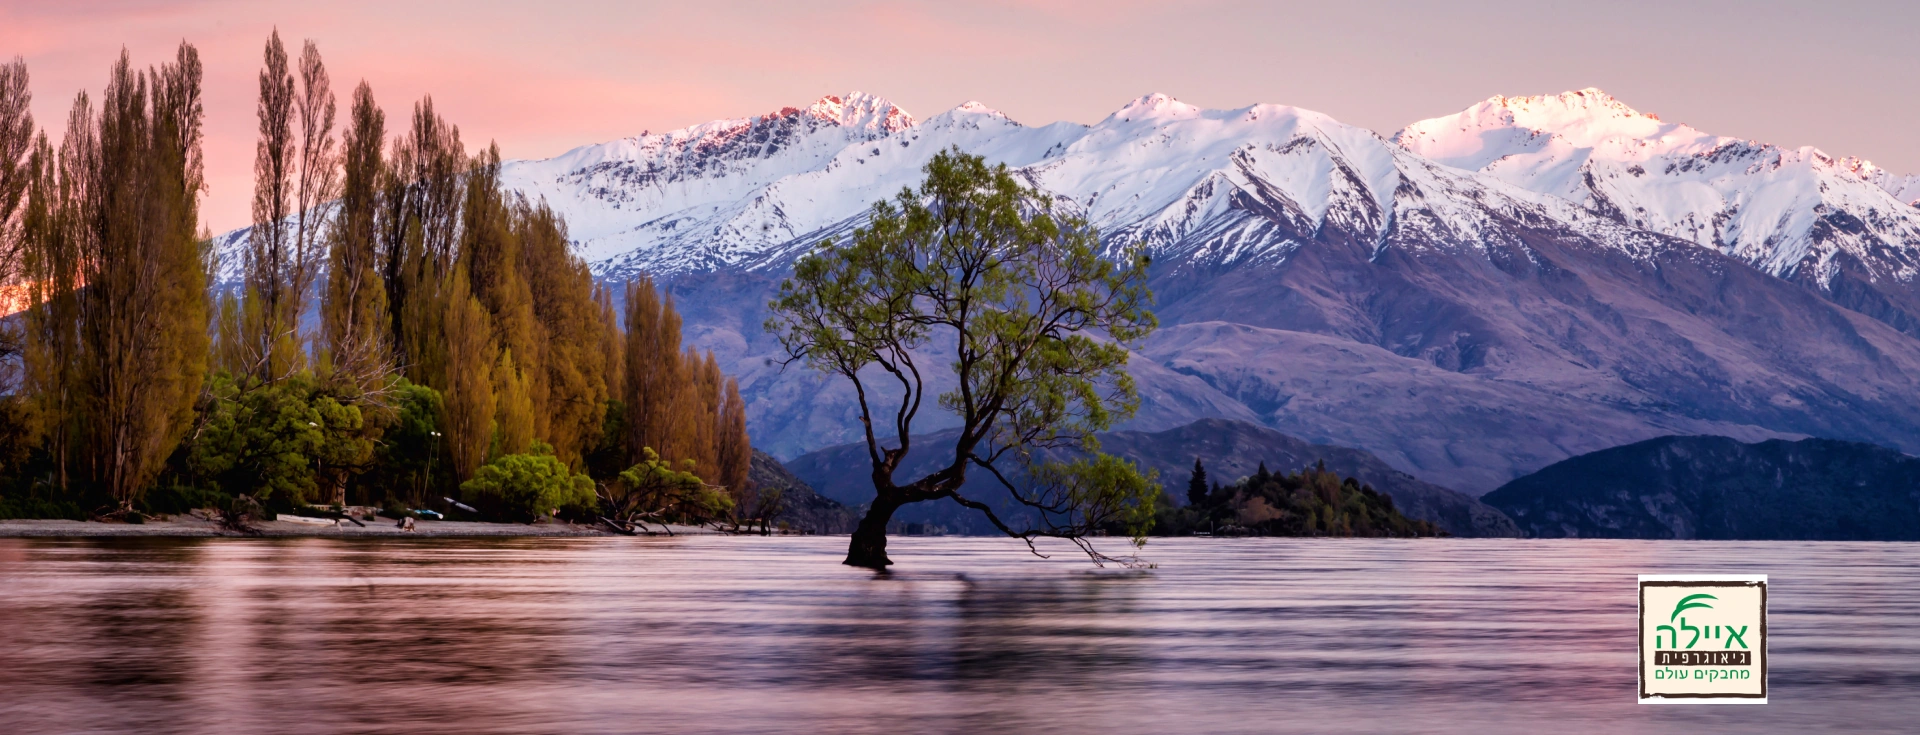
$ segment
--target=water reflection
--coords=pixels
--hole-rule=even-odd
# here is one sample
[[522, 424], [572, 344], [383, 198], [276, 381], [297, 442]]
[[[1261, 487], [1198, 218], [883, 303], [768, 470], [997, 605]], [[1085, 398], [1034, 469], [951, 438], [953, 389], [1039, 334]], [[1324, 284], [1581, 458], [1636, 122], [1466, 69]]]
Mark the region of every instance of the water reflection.
[[[0, 730], [11, 733], [670, 732], [1535, 732], [1546, 729], [1610, 732], [1904, 731], [1920, 715], [1919, 556], [1915, 544], [1442, 541], [1168, 541], [1149, 547], [1157, 570], [1096, 572], [1070, 555], [1040, 561], [1004, 541], [913, 538], [896, 542], [903, 570], [882, 576], [839, 566], [839, 540], [685, 538], [500, 540], [0, 540]], [[1633, 704], [1633, 574], [1700, 570], [1772, 574], [1773, 704], [1760, 707], [1645, 707]]]

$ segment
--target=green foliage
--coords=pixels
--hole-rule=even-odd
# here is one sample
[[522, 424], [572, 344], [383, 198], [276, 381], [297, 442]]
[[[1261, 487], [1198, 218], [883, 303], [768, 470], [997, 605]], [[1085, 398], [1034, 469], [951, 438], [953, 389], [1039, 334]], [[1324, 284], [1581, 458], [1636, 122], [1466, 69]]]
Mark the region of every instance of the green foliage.
[[[1083, 467], [1048, 467], [1040, 459], [1052, 448], [1098, 453], [1091, 436], [1135, 412], [1140, 398], [1125, 368], [1130, 346], [1155, 328], [1146, 281], [1147, 257], [1138, 250], [1117, 253], [1117, 262], [1104, 258], [1097, 232], [1082, 218], [1056, 211], [1045, 194], [1022, 184], [1008, 169], [955, 150], [939, 153], [927, 165], [923, 185], [874, 205], [868, 222], [846, 243], [829, 243], [798, 261], [793, 277], [781, 284], [766, 328], [780, 339], [791, 360], [855, 382], [876, 479], [875, 514], [887, 514], [902, 504], [949, 497], [981, 512], [1010, 535], [1078, 538], [1096, 529], [1080, 523], [1098, 512], [1053, 506], [1053, 501], [1106, 499], [1103, 493], [1068, 491], [1043, 482], [1027, 489], [1003, 482], [1015, 500], [1067, 524], [1016, 530], [999, 521], [989, 506], [956, 495], [970, 471], [1115, 484], [1111, 490], [1135, 493], [1129, 502], [1152, 506], [1151, 486], [1129, 466], [1096, 462]], [[925, 378], [939, 366], [921, 363], [926, 349], [952, 343], [950, 369], [955, 387], [937, 397], [937, 405], [962, 419], [955, 446], [937, 450], [955, 461], [930, 475], [903, 484], [890, 478], [911, 449], [905, 439], [925, 401]], [[856, 534], [847, 563], [884, 567], [884, 517], [871, 517]], [[863, 382], [881, 374], [888, 394], [901, 396], [898, 406], [870, 406], [880, 387]]]
[[486, 514], [527, 523], [560, 510], [589, 508], [596, 504], [593, 481], [584, 474], [575, 474], [543, 443], [535, 442], [531, 453], [502, 455], [479, 467], [473, 478], [461, 484], [463, 498]]
[[91, 516], [78, 504], [69, 500], [53, 500], [35, 497], [24, 497], [18, 498], [0, 497], [0, 520], [9, 519], [48, 519], [87, 520]]
[[197, 438], [186, 449], [186, 473], [204, 488], [297, 504], [317, 500], [317, 476], [321, 467], [344, 468], [361, 467], [371, 459], [373, 448], [359, 406], [344, 404], [325, 391], [310, 373], [300, 373], [272, 385], [244, 385], [223, 371], [209, 376], [206, 402]]
[[643, 447], [641, 462], [621, 472], [616, 480], [608, 485], [605, 503], [612, 518], [629, 523], [637, 518], [652, 517], [699, 523], [721, 518], [733, 508], [733, 502], [726, 493], [705, 484], [694, 472], [695, 467], [693, 461], [683, 461], [677, 470], [670, 462], [661, 459], [651, 447]]
[[1189, 481], [1187, 492], [1188, 503], [1195, 506], [1204, 504], [1209, 493], [1206, 472], [1200, 459], [1196, 458], [1193, 471]]
[[388, 389], [385, 401], [389, 410], [383, 418], [385, 426], [374, 454], [372, 466], [361, 477], [370, 502], [377, 491], [386, 499], [405, 498], [417, 503], [431, 496], [428, 490], [449, 474], [445, 460], [436, 461], [444, 450], [439, 422], [442, 414], [442, 395], [433, 388], [400, 378]]
[[610, 399], [605, 402], [601, 415], [602, 425], [596, 444], [585, 454], [585, 463], [588, 471], [592, 477], [611, 479], [617, 476], [627, 461], [627, 413], [626, 404], [618, 399]]
[[1053, 528], [1103, 528], [1132, 538], [1136, 546], [1142, 546], [1155, 518], [1155, 510], [1162, 495], [1156, 472], [1142, 473], [1132, 462], [1102, 453], [1095, 453], [1092, 457], [1068, 462], [1051, 462], [1036, 464], [1033, 475], [1030, 507], [1039, 510], [1043, 524]]
[[1201, 503], [1182, 508], [1161, 505], [1155, 517], [1154, 532], [1158, 535], [1184, 535], [1205, 531], [1227, 535], [1381, 537], [1423, 537], [1440, 535], [1440, 531], [1430, 522], [1405, 518], [1395, 507], [1392, 498], [1353, 478], [1343, 479], [1320, 466], [1285, 475], [1269, 473], [1262, 462], [1258, 473], [1233, 485], [1213, 490]]
[[189, 427], [208, 357], [207, 271], [196, 205], [204, 183], [201, 170], [202, 70], [196, 49], [183, 42], [173, 62], [138, 73], [124, 50], [113, 69], [97, 112], [86, 94], [76, 98], [58, 157], [45, 142], [38, 144], [18, 254], [30, 292], [23, 356], [28, 376], [26, 388], [44, 412], [54, 477], [64, 491], [83, 483], [107, 494], [119, 509], [129, 509], [161, 470]]

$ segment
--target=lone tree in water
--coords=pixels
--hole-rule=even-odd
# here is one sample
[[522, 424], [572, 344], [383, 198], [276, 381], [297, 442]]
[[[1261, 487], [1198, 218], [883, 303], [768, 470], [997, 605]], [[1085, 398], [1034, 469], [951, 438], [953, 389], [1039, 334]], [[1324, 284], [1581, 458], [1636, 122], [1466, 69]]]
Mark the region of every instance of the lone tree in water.
[[[1142, 544], [1160, 488], [1131, 464], [1099, 452], [1093, 435], [1138, 408], [1137, 390], [1125, 370], [1129, 345], [1145, 337], [1157, 324], [1147, 307], [1146, 256], [1130, 251], [1117, 263], [1099, 258], [1097, 234], [1082, 219], [1058, 216], [1045, 196], [1019, 183], [1006, 168], [954, 150], [936, 155], [927, 165], [922, 186], [873, 205], [870, 222], [843, 244], [829, 242], [800, 260], [772, 304], [767, 329], [778, 336], [792, 361], [846, 378], [856, 390], [876, 495], [852, 538], [845, 564], [878, 569], [887, 567], [886, 527], [896, 509], [908, 504], [946, 499], [980, 512], [999, 530], [1030, 545], [1039, 537], [1068, 538], [1100, 560], [1085, 538], [1096, 530], [1121, 527]], [[913, 423], [924, 407], [929, 373], [940, 368], [933, 354], [950, 348], [952, 389], [937, 396], [938, 406], [960, 419], [957, 437], [932, 449], [944, 464], [930, 474], [903, 482], [895, 476], [913, 449]], [[1004, 520], [992, 506], [959, 493], [972, 470], [991, 477], [1026, 513]]]

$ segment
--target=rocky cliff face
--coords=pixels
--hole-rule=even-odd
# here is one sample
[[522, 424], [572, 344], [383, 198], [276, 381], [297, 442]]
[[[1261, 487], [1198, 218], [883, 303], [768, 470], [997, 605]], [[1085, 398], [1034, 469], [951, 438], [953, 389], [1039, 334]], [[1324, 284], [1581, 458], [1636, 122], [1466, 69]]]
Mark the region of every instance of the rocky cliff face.
[[1482, 499], [1504, 511], [1532, 536], [1685, 539], [1822, 540], [1920, 540], [1920, 460], [1888, 448], [1859, 443], [1816, 439], [1796, 441], [1773, 440], [1749, 444], [1721, 437], [1677, 436], [1656, 439], [1571, 458], [1503, 486]]

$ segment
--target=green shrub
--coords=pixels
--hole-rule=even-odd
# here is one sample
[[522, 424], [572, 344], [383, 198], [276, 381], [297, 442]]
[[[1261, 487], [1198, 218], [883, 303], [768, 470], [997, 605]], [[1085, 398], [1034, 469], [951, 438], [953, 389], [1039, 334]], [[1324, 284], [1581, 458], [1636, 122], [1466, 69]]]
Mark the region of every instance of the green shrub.
[[593, 483], [587, 475], [574, 473], [543, 444], [536, 443], [534, 453], [503, 455], [480, 467], [474, 477], [461, 485], [464, 500], [486, 515], [519, 522], [529, 522], [558, 510], [590, 507], [597, 503]]
[[247, 379], [236, 380], [222, 371], [207, 376], [206, 391], [212, 399], [202, 426], [185, 446], [184, 473], [193, 484], [247, 493], [284, 511], [319, 495], [316, 472], [319, 466], [344, 467], [360, 465], [370, 459], [374, 447], [359, 406], [343, 401], [307, 371], [269, 385], [259, 385]]
[[14, 498], [0, 497], [0, 519], [58, 519], [82, 521], [89, 519], [89, 514], [76, 503], [69, 501], [57, 501], [40, 498]]

